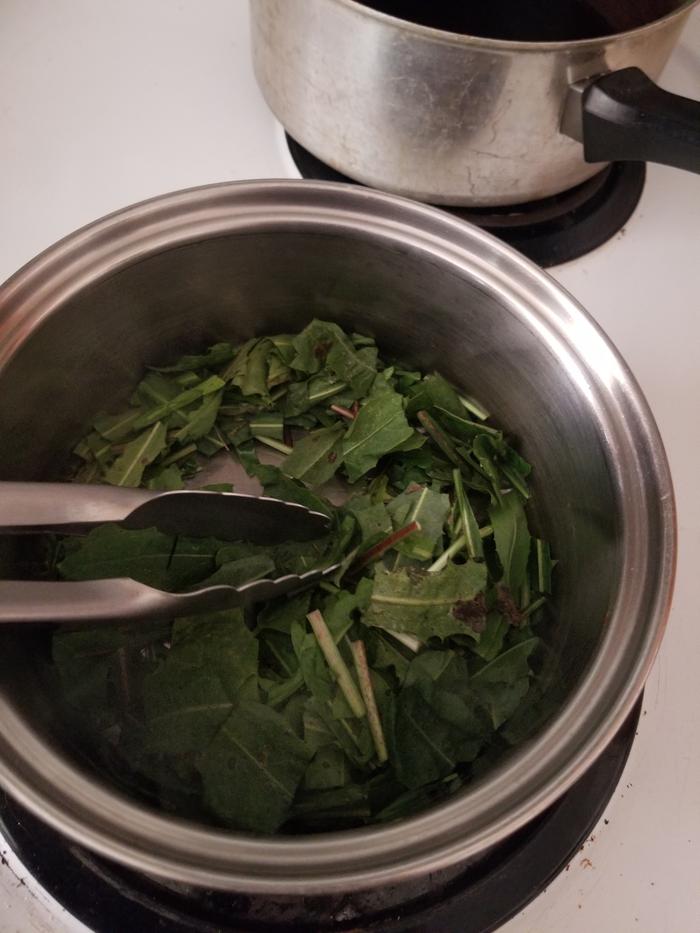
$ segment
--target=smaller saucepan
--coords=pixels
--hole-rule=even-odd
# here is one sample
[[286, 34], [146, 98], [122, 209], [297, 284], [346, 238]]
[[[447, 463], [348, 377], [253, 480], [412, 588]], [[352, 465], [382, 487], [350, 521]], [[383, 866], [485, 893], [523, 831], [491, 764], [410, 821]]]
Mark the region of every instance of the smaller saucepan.
[[612, 161], [653, 161], [700, 173], [700, 103], [666, 92], [654, 84], [678, 40], [682, 27], [699, 0], [492, 0], [488, 4], [438, 0], [251, 0], [253, 52], [257, 78], [270, 107], [291, 135], [316, 156], [349, 177], [369, 185], [436, 204], [476, 206], [516, 205], [557, 194], [589, 179]]

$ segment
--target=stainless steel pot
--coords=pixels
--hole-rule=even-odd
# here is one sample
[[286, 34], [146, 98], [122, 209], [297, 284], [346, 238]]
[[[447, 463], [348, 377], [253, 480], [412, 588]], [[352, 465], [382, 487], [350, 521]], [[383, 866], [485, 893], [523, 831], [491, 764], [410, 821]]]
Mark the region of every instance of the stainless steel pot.
[[[579, 777], [615, 734], [642, 688], [659, 643], [669, 607], [675, 563], [674, 507], [668, 466], [654, 422], [635, 381], [610, 343], [576, 302], [536, 266], [482, 231], [428, 207], [358, 187], [305, 182], [257, 182], [205, 187], [157, 198], [101, 220], [49, 248], [0, 289], [0, 479], [57, 479], [68, 451], [99, 408], [120, 402], [146, 366], [214, 340], [299, 329], [314, 315], [333, 318], [346, 328], [374, 334], [379, 344], [426, 371], [436, 367], [455, 383], [487, 400], [496, 418], [523, 440], [524, 454], [535, 464], [535, 526], [550, 539], [560, 563], [554, 636], [569, 694], [560, 711], [536, 739], [451, 800], [410, 820], [387, 826], [314, 837], [263, 838], [225, 833], [174, 819], [125, 798], [74, 757], [43, 675], [48, 634], [0, 630], [0, 784], [60, 831], [101, 853], [151, 874], [198, 885], [256, 892], [326, 892], [392, 884], [434, 872], [485, 850], [542, 811]], [[12, 576], [13, 554], [6, 554], [4, 570]]]
[[[553, 195], [583, 182], [614, 160], [657, 161], [700, 172], [700, 104], [661, 91], [650, 79], [659, 75], [696, 0], [490, 0], [486, 3], [460, 3], [448, 0], [250, 0], [255, 73], [269, 106], [291, 135], [317, 157], [356, 181], [431, 203], [474, 206], [519, 204]], [[496, 35], [516, 38], [478, 38], [478, 29]], [[562, 41], [533, 41], [557, 35], [570, 36]], [[593, 38], [574, 39], [587, 28]]]

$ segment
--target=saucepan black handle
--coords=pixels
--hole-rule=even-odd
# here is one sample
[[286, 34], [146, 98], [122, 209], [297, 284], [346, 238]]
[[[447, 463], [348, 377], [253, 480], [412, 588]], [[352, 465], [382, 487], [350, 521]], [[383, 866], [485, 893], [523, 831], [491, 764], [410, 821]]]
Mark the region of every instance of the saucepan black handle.
[[650, 161], [700, 173], [700, 103], [661, 89], [640, 69], [632, 67], [607, 74], [593, 81], [583, 92], [582, 130], [585, 159], [589, 162], [620, 161]]

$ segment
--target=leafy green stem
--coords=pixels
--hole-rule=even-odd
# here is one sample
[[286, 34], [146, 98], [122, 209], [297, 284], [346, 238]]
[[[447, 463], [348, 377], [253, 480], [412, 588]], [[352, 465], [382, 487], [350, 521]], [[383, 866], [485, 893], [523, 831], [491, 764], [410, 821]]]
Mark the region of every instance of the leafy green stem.
[[417, 654], [425, 644], [416, 637], [404, 632], [398, 632], [391, 629], [386, 629], [387, 633], [401, 643], [415, 654]]
[[437, 573], [444, 569], [451, 559], [455, 556], [465, 547], [467, 540], [466, 535], [462, 534], [452, 542], [452, 543], [427, 569], [427, 573]]
[[[436, 573], [444, 569], [451, 559], [458, 554], [467, 542], [466, 535], [463, 533], [458, 536], [446, 550], [427, 568], [427, 572]], [[477, 530], [481, 539], [488, 537], [493, 534], [493, 530], [492, 526], [488, 525]]]
[[188, 445], [164, 458], [159, 464], [160, 466], [165, 467], [184, 459], [197, 452], [197, 448], [196, 444], [192, 443]]
[[362, 698], [353, 680], [349, 670], [336, 645], [332, 635], [320, 611], [315, 610], [306, 615], [328, 665], [334, 675], [343, 694], [355, 716], [360, 717], [364, 716], [366, 711]]
[[455, 499], [462, 523], [462, 527], [468, 556], [473, 559], [483, 559], [483, 547], [478, 525], [464, 488], [460, 469], [453, 469], [453, 478]]
[[551, 593], [551, 581], [552, 563], [549, 543], [540, 539], [536, 539], [537, 573], [537, 588], [542, 593]]
[[461, 461], [456, 449], [447, 435], [435, 422], [426, 411], [417, 411], [417, 417], [422, 426], [437, 446], [454, 465], [459, 466]]
[[389, 759], [380, 716], [371, 680], [370, 672], [366, 656], [365, 644], [361, 639], [357, 641], [350, 641], [350, 645], [361, 692], [367, 712], [368, 722], [377, 757], [380, 763], [384, 763]]
[[283, 454], [288, 455], [292, 453], [293, 448], [275, 439], [266, 436], [256, 435], [256, 440], [265, 445]]
[[489, 412], [485, 409], [474, 399], [470, 396], [464, 395], [459, 395], [459, 399], [465, 409], [481, 420], [486, 420], [490, 417]]
[[317, 402], [337, 394], [347, 387], [345, 383], [337, 382], [316, 391], [310, 391], [308, 397], [310, 402]]
[[526, 608], [522, 611], [521, 618], [524, 619], [530, 616], [543, 606], [547, 601], [546, 596], [541, 596], [533, 602]]

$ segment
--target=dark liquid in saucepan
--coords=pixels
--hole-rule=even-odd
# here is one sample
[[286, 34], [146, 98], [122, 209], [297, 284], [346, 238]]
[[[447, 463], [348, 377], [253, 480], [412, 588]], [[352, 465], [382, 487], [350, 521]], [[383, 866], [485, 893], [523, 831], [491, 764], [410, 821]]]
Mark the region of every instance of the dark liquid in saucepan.
[[679, 7], [679, 0], [361, 0], [363, 5], [413, 23], [465, 35], [495, 39], [540, 42], [569, 41], [600, 37], [638, 27], [666, 15]]

